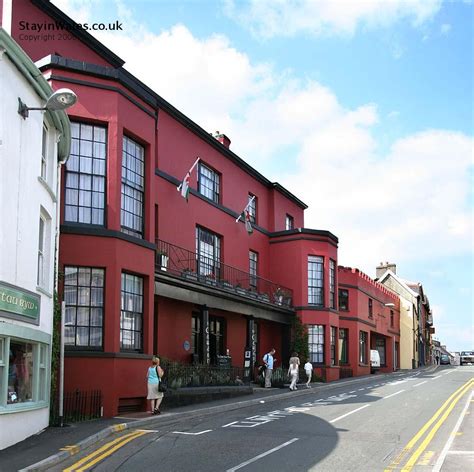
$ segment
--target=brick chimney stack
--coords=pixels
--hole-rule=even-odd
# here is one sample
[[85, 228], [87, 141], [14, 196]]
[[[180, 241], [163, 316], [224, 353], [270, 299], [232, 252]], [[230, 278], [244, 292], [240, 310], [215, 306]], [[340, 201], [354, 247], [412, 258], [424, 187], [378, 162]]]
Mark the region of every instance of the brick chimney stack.
[[376, 267], [376, 279], [379, 279], [386, 271], [387, 270], [391, 270], [395, 275], [396, 273], [396, 264], [387, 262], [380, 262], [379, 266]]
[[218, 131], [216, 131], [213, 135], [214, 138], [216, 139], [227, 148], [229, 149], [231, 142], [231, 141], [225, 134], [221, 133]]

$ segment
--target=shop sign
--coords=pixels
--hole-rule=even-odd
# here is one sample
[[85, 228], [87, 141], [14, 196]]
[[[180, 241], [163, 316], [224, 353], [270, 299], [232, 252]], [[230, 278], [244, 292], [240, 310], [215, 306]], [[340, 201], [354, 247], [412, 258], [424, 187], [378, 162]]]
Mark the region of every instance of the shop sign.
[[0, 281], [0, 313], [5, 316], [9, 316], [20, 320], [35, 323], [39, 323], [40, 305], [40, 295]]

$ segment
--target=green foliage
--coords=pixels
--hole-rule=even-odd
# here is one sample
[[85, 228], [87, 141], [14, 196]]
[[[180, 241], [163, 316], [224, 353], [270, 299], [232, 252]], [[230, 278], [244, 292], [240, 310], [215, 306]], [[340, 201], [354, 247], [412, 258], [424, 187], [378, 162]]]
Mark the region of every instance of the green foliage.
[[307, 327], [301, 322], [300, 318], [296, 315], [293, 322], [292, 328], [293, 338], [292, 351], [298, 353], [301, 362], [304, 364], [309, 357], [308, 340], [308, 334]]

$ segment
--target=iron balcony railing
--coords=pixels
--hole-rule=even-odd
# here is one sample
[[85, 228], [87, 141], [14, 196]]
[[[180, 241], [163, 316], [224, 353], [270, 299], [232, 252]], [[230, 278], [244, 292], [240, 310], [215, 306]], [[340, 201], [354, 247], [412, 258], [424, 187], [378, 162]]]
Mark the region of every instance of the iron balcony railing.
[[156, 270], [168, 273], [190, 281], [225, 290], [231, 293], [262, 302], [288, 308], [292, 307], [293, 294], [292, 290], [260, 277], [225, 264], [215, 258], [193, 252], [161, 240], [156, 240]]

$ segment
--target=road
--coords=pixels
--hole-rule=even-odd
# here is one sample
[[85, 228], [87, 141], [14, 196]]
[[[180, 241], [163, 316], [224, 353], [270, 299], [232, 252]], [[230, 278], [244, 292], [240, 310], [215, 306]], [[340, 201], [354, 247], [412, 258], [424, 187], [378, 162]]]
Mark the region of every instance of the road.
[[421, 372], [369, 377], [359, 381], [316, 393], [310, 390], [299, 391], [283, 399], [275, 400], [236, 410], [173, 423], [164, 416], [159, 417], [143, 430], [129, 430], [106, 439], [51, 470], [84, 471], [203, 471], [251, 472], [282, 471], [439, 471], [448, 472], [474, 470], [472, 402], [474, 378], [474, 366], [457, 367], [441, 366], [431, 373]]

